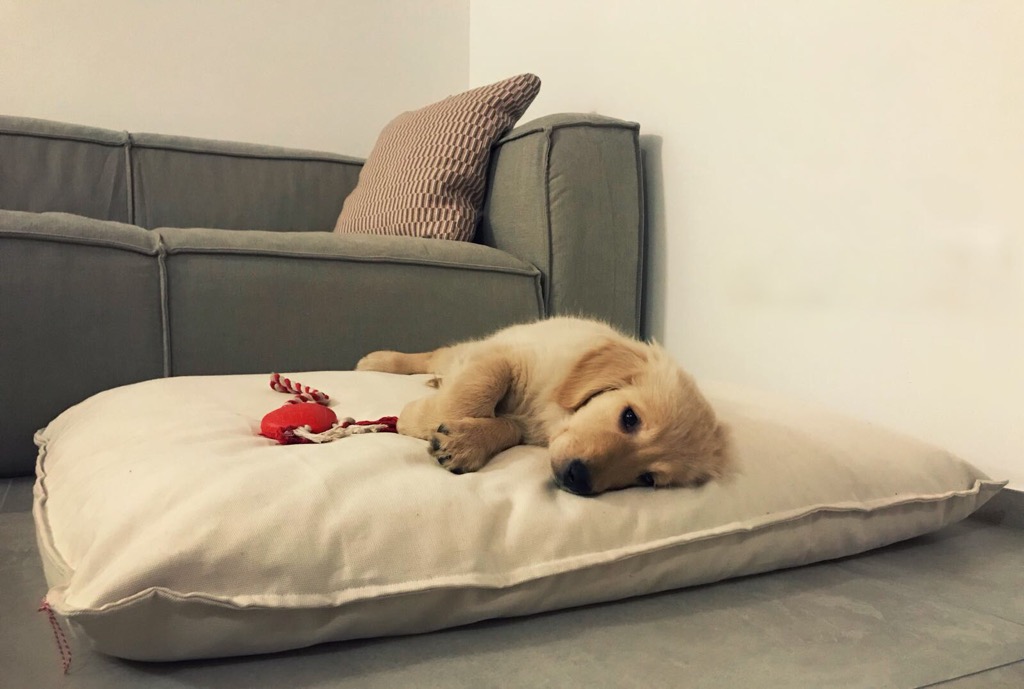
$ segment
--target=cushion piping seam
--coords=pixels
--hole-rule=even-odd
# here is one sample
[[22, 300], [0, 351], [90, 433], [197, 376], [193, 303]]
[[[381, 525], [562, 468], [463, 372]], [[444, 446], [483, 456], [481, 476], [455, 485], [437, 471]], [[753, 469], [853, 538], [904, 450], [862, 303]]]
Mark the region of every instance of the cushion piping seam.
[[[552, 571], [551, 567], [582, 558], [577, 556], [563, 560], [554, 560], [527, 568], [544, 570], [539, 574], [519, 576], [498, 585], [464, 581], [431, 585], [431, 580], [414, 580], [391, 585], [392, 591], [355, 595], [328, 604], [283, 606], [259, 604], [241, 605], [210, 594], [183, 594], [164, 587], [148, 587], [132, 595], [94, 609], [68, 612], [55, 608], [67, 617], [98, 615], [128, 607], [156, 593], [178, 601], [199, 601], [237, 610], [317, 609], [338, 608], [366, 599], [421, 593], [430, 590], [457, 589], [505, 589], [583, 569], [610, 564], [672, 548], [681, 547], [707, 540], [735, 535], [753, 534], [778, 525], [797, 522], [825, 513], [873, 515], [890, 509], [911, 505], [923, 505], [980, 495], [982, 487], [993, 487], [1006, 483], [987, 479], [976, 479], [972, 488], [891, 501], [872, 507], [851, 508], [834, 505], [821, 505], [793, 512], [784, 516], [743, 528], [739, 527], [723, 531], [709, 529], [697, 534], [665, 539], [643, 548], [626, 552], [610, 551], [582, 556], [584, 562], [575, 568]], [[380, 589], [380, 584], [344, 590], [358, 592], [369, 588]], [[480, 579], [479, 575], [469, 574], [461, 577]], [[285, 597], [290, 598], [297, 596], [293, 594]]]
[[132, 155], [132, 137], [130, 133], [125, 132], [126, 136], [124, 147], [126, 170], [126, 199], [128, 214], [128, 220], [130, 224], [135, 224], [136, 213], [135, 202], [135, 193], [134, 186], [135, 182]]
[[45, 481], [46, 476], [45, 463], [47, 452], [47, 444], [44, 438], [44, 429], [40, 429], [34, 436], [34, 440], [39, 448], [39, 455], [37, 461], [37, 477], [36, 488], [40, 494], [38, 499], [34, 500], [33, 515], [37, 530], [41, 521], [43, 529], [39, 535], [40, 547], [48, 552], [56, 567], [62, 571], [66, 578], [75, 571], [68, 563], [54, 543], [53, 533], [45, 506], [49, 496]]
[[170, 293], [166, 261], [167, 255], [163, 237], [158, 234], [158, 251], [157, 255], [159, 279], [161, 318], [161, 328], [163, 356], [163, 377], [172, 377], [172, 355], [170, 331]]
[[543, 280], [543, 274], [535, 268], [534, 279], [534, 288], [537, 301], [537, 310], [538, 318], [542, 318], [546, 316], [544, 303]]
[[536, 267], [505, 267], [461, 262], [451, 263], [433, 260], [426, 260], [413, 258], [407, 259], [385, 256], [354, 257], [349, 256], [312, 255], [303, 253], [280, 251], [270, 252], [254, 250], [210, 249], [172, 249], [166, 249], [167, 256], [180, 255], [232, 255], [266, 257], [297, 258], [318, 261], [347, 261], [363, 263], [410, 265], [468, 270], [480, 272], [494, 272], [533, 277], [540, 272]]
[[112, 148], [119, 148], [123, 146], [125, 142], [124, 140], [110, 141], [97, 138], [90, 138], [84, 135], [74, 136], [55, 134], [48, 134], [5, 129], [0, 129], [0, 135], [25, 137], [61, 141], [70, 141], [78, 143], [86, 143], [104, 146]]
[[496, 142], [496, 146], [535, 134], [552, 132], [559, 129], [574, 128], [608, 128], [638, 130], [640, 125], [634, 122], [621, 121], [601, 122], [593, 122], [575, 121], [532, 127], [528, 124], [524, 130], [517, 132], [513, 130]]
[[265, 154], [202, 150], [184, 147], [148, 145], [134, 140], [135, 149], [142, 150], [167, 151], [181, 153], [188, 153], [233, 158], [240, 158], [273, 161], [298, 162], [320, 162], [362, 167], [365, 163], [364, 159], [354, 158], [350, 160], [335, 159], [319, 156], [302, 157], [298, 155], [285, 155], [277, 156]]
[[159, 253], [159, 247], [149, 248], [143, 248], [135, 245], [114, 240], [98, 239], [36, 234], [15, 230], [3, 232], [5, 236], [20, 239], [74, 244], [116, 249], [153, 257]]
[[548, 129], [545, 136], [544, 149], [544, 173], [543, 177], [545, 204], [545, 219], [546, 223], [545, 234], [547, 254], [546, 261], [548, 278], [544, 296], [544, 311], [547, 316], [553, 315], [552, 308], [554, 301], [553, 294], [556, 281], [555, 277], [554, 254], [554, 243], [552, 219], [551, 178], [551, 167], [554, 130]]
[[648, 246], [648, 231], [646, 213], [646, 205], [645, 182], [642, 151], [639, 139], [639, 127], [634, 132], [632, 138], [636, 163], [638, 225], [637, 229], [638, 233], [639, 247], [636, 265], [636, 290], [634, 308], [634, 336], [643, 337], [644, 319], [645, 264], [645, 257]]

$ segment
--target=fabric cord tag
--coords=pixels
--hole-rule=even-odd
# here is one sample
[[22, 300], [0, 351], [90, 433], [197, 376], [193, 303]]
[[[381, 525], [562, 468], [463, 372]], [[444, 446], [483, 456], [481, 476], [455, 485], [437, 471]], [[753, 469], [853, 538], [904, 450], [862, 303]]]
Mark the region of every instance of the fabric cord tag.
[[37, 611], [46, 613], [53, 632], [63, 672], [66, 676], [69, 672], [72, 661], [72, 653], [70, 645], [61, 625], [45, 597], [44, 596]]

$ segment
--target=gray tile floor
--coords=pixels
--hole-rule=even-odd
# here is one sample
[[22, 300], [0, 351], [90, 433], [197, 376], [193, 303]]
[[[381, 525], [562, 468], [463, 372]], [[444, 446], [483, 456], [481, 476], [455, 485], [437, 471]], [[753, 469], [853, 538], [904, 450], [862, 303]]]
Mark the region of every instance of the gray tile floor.
[[45, 590], [31, 524], [31, 481], [0, 481], [0, 686], [11, 689], [61, 687], [81, 688], [306, 687], [693, 687], [937, 687], [961, 689], [1024, 687], [1024, 530], [1020, 528], [1020, 498], [998, 500], [982, 514], [939, 532], [856, 557], [647, 597], [524, 618], [494, 621], [426, 635], [334, 644], [273, 656], [166, 664], [129, 663], [94, 654], [76, 644], [71, 674], [62, 676], [51, 629], [36, 607]]

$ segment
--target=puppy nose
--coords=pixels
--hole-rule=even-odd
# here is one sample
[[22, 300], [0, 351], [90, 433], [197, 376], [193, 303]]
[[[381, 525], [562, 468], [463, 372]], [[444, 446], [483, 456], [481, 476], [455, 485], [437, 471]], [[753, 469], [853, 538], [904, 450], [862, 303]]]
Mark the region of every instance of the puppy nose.
[[579, 459], [573, 459], [565, 468], [558, 477], [558, 481], [561, 487], [571, 492], [581, 495], [588, 495], [592, 493], [591, 475], [585, 463]]

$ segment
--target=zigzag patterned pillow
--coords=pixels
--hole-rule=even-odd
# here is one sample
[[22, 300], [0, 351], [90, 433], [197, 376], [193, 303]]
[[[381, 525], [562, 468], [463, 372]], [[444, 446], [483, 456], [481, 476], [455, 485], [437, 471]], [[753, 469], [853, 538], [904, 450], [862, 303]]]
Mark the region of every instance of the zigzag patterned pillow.
[[400, 114], [383, 129], [361, 172], [357, 186], [345, 201], [335, 228], [336, 232], [413, 236], [467, 241], [472, 239], [484, 198], [489, 156], [493, 144], [515, 124], [535, 98], [540, 88], [540, 79], [532, 74], [522, 74], [493, 84], [466, 91], [420, 109]]

